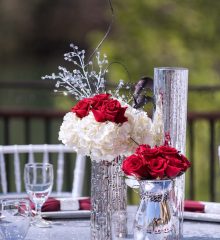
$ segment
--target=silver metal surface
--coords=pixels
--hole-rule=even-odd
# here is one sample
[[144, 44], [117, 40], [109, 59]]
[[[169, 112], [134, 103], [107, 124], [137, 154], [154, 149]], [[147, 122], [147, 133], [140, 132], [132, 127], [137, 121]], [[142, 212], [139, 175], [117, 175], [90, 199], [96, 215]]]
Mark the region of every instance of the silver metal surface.
[[164, 240], [174, 240], [178, 239], [179, 234], [178, 233], [179, 227], [177, 215], [178, 211], [176, 205], [175, 207], [176, 202], [173, 198], [174, 194], [174, 180], [143, 180], [139, 181], [140, 185], [140, 191], [141, 201], [136, 214], [134, 224], [134, 233], [135, 239]]
[[118, 156], [113, 162], [104, 161], [98, 162], [92, 161], [91, 191], [91, 202], [92, 206], [91, 217], [91, 239], [96, 240], [111, 240], [111, 222], [112, 214], [116, 211], [122, 210], [126, 210], [127, 204], [127, 191], [124, 175], [121, 169], [122, 158]]

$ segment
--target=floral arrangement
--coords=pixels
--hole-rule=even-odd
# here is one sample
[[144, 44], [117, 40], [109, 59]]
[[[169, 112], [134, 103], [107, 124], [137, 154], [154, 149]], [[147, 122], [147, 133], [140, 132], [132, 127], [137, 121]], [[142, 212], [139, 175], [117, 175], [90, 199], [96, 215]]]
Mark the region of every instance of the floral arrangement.
[[[105, 75], [107, 71], [106, 64], [109, 63], [105, 54], [102, 60], [98, 52], [96, 56], [97, 64], [90, 61], [86, 64], [85, 59], [85, 50], [79, 51], [78, 47], [71, 45], [73, 51], [64, 55], [64, 59], [72, 63], [77, 67], [71, 72], [62, 67], [58, 67], [60, 71], [58, 75], [54, 74], [43, 77], [58, 81], [55, 86], [59, 88], [61, 87], [65, 89], [65, 94], [71, 93], [78, 101], [76, 105], [65, 116], [59, 132], [59, 139], [66, 145], [73, 148], [77, 152], [91, 157], [92, 160], [100, 161], [102, 160], [113, 161], [118, 155], [127, 156], [131, 154], [135, 151], [137, 144], [143, 144], [154, 145], [161, 141], [163, 134], [162, 113], [159, 102], [155, 114], [155, 121], [148, 117], [147, 113], [142, 110], [134, 108], [126, 100], [126, 96], [119, 96], [119, 91], [124, 82], [120, 81], [118, 86], [114, 92], [105, 90]], [[98, 66], [99, 71], [95, 71], [95, 65]]]
[[190, 167], [190, 163], [187, 158], [174, 148], [167, 145], [157, 146], [152, 148], [148, 145], [140, 145], [136, 150], [134, 154], [126, 158], [123, 162], [122, 169], [126, 175], [135, 177], [138, 180], [143, 180], [166, 179], [172, 179], [179, 176], [183, 173]]
[[154, 125], [151, 119], [147, 116], [146, 112], [141, 111], [133, 108], [129, 105], [119, 100], [115, 99], [109, 94], [100, 94], [93, 97], [84, 99], [80, 101], [73, 107], [71, 112], [67, 113], [61, 126], [59, 134], [59, 139], [66, 145], [70, 146], [78, 152], [90, 156], [94, 160], [98, 161], [103, 159], [110, 161], [120, 155], [127, 155], [132, 154], [137, 146], [135, 142], [145, 143], [150, 144], [154, 144]]

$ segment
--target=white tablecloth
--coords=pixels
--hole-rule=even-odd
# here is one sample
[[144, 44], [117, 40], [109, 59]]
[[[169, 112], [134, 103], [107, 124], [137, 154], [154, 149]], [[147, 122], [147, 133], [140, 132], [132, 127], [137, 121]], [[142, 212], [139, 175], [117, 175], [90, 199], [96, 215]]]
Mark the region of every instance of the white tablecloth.
[[[52, 228], [42, 228], [30, 227], [29, 231], [25, 239], [26, 240], [86, 240], [90, 239], [90, 223], [89, 219], [61, 219], [57, 220], [52, 220]], [[220, 224], [216, 223], [201, 222], [191, 221], [184, 221], [184, 240], [201, 240], [220, 239]], [[132, 206], [128, 207], [129, 216], [134, 215], [136, 211], [136, 207]], [[131, 229], [128, 230], [131, 231]]]

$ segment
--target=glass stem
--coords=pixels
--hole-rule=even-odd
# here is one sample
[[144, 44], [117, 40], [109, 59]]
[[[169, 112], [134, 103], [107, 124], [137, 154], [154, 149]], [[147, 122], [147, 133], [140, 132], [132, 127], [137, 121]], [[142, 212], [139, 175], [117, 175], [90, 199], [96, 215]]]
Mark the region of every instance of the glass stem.
[[36, 217], [40, 219], [41, 219], [41, 209], [42, 205], [38, 203], [35, 204]]

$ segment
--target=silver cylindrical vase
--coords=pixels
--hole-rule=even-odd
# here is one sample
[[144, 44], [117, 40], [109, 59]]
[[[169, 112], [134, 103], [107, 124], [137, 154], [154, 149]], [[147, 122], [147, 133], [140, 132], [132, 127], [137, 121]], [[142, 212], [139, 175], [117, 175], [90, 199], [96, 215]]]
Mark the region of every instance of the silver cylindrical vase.
[[[91, 240], [112, 240], [111, 231], [111, 226], [112, 216], [114, 212], [119, 211], [126, 211], [127, 205], [127, 190], [125, 182], [124, 174], [121, 169], [122, 159], [121, 157], [117, 157], [117, 158], [110, 162], [104, 160], [99, 162], [92, 161], [91, 186], [91, 203], [92, 207], [91, 212]], [[125, 229], [121, 229], [122, 233]], [[126, 228], [126, 226], [123, 227]]]
[[[168, 142], [172, 146], [179, 150], [183, 154], [185, 154], [186, 140], [186, 132], [187, 110], [188, 83], [188, 69], [184, 68], [163, 67], [159, 67], [154, 69], [154, 93], [156, 101], [162, 101], [162, 106], [164, 134], [164, 142]], [[178, 239], [182, 239], [183, 229], [183, 206], [184, 200], [185, 180], [185, 176], [183, 175], [175, 179], [174, 184], [175, 192], [174, 201], [176, 201], [176, 209], [174, 209], [178, 217], [178, 221], [177, 223], [179, 226], [177, 230]]]
[[156, 99], [161, 98], [162, 104], [163, 119], [164, 127], [165, 137], [170, 136], [170, 145], [181, 151], [181, 153], [185, 154], [186, 138], [186, 131], [187, 109], [188, 82], [188, 69], [184, 68], [159, 67], [154, 69], [154, 94]]

